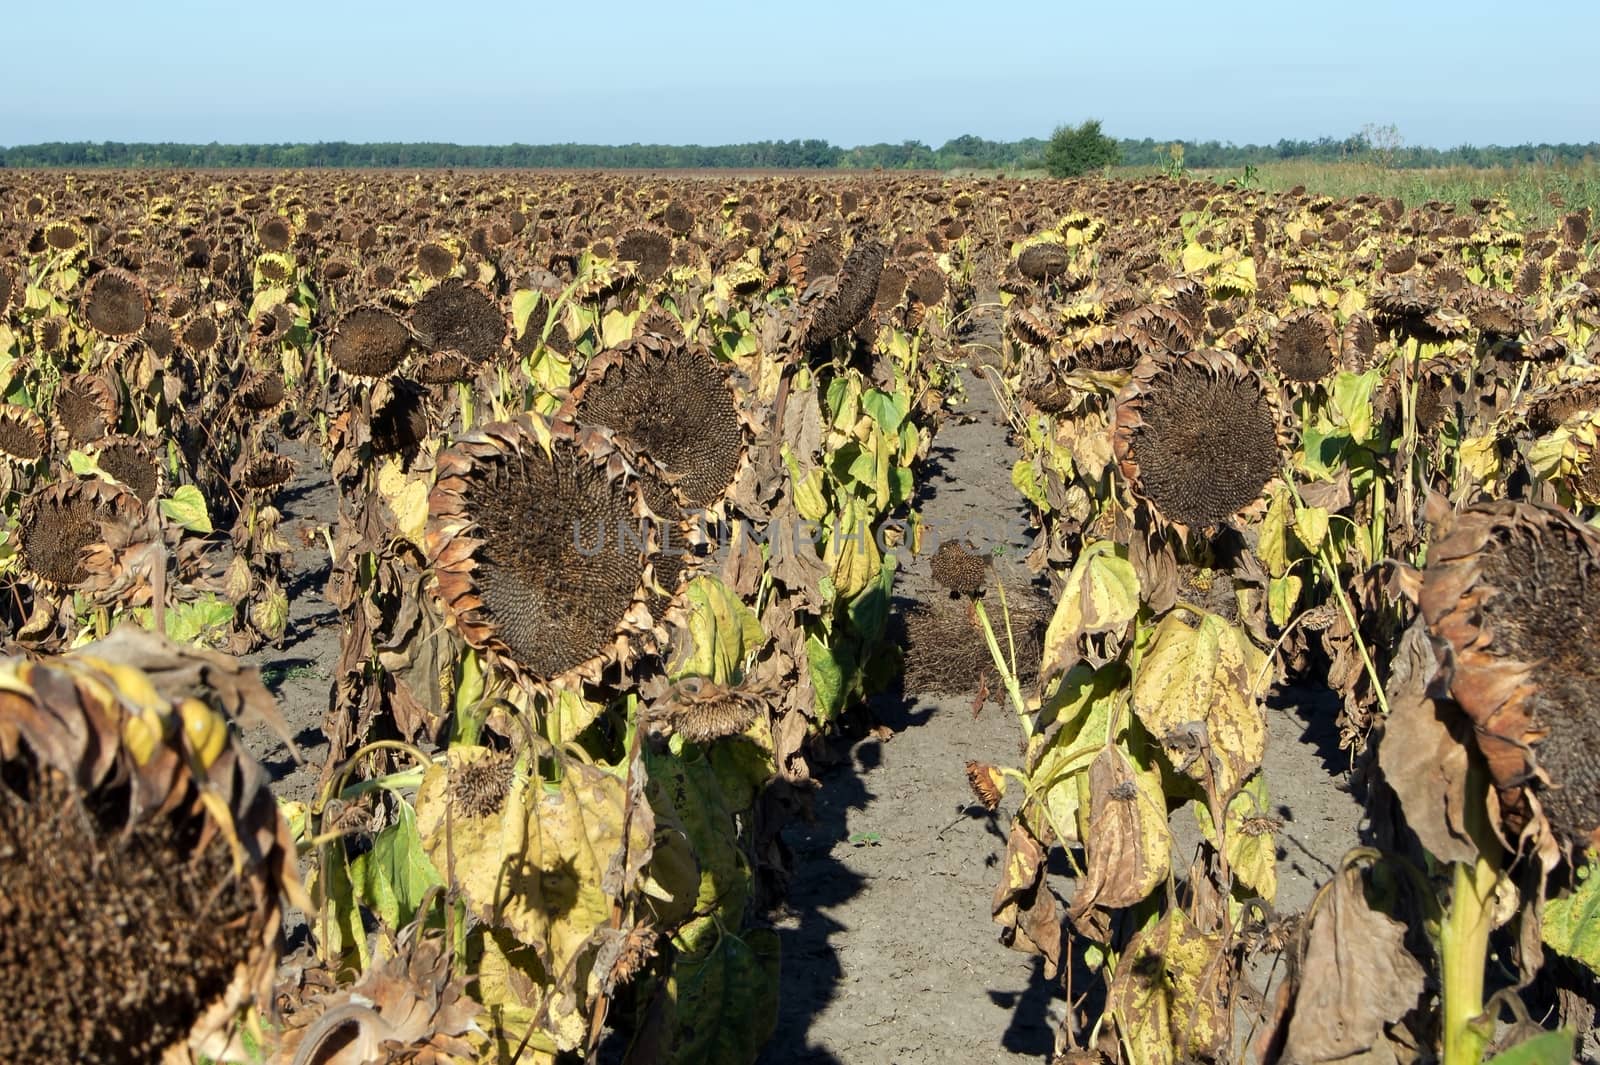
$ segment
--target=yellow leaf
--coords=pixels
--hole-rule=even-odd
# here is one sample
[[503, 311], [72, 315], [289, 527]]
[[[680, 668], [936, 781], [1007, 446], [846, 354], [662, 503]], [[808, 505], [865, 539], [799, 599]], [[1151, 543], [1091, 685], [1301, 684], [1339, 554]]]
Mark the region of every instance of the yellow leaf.
[[1118, 552], [1122, 549], [1111, 541], [1101, 540], [1088, 545], [1081, 551], [1067, 579], [1062, 597], [1047, 629], [1042, 653], [1041, 680], [1046, 683], [1055, 676], [1071, 669], [1082, 656], [1080, 641], [1084, 635], [1115, 630], [1125, 625], [1137, 615], [1139, 607], [1139, 583], [1131, 563]]
[[[474, 916], [486, 924], [510, 932], [519, 942], [536, 948], [551, 974], [576, 974], [578, 957], [594, 950], [593, 932], [609, 923], [613, 899], [605, 887], [616, 879], [609, 872], [622, 855], [625, 794], [623, 781], [600, 768], [572, 760], [563, 760], [558, 787], [514, 779], [497, 812], [486, 812], [460, 798], [462, 770], [492, 755], [486, 748], [450, 748], [445, 763], [427, 768], [416, 799], [417, 828], [425, 850], [443, 878], [453, 876]], [[649, 860], [654, 825], [647, 808], [634, 807], [627, 840], [627, 869], [636, 870]]]
[[1253, 690], [1267, 660], [1243, 633], [1216, 615], [1205, 614], [1196, 628], [1184, 620], [1184, 612], [1174, 611], [1160, 621], [1140, 662], [1133, 690], [1133, 708], [1143, 724], [1160, 742], [1174, 766], [1225, 799], [1259, 766], [1265, 750], [1266, 732], [1265, 715]]

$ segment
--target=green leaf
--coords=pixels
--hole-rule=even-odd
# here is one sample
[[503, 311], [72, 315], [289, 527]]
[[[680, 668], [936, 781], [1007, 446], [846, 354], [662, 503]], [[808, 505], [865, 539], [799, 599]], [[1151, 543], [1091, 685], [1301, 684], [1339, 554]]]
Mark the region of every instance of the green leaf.
[[904, 393], [886, 393], [877, 389], [871, 389], [862, 394], [861, 405], [865, 412], [875, 420], [885, 433], [893, 434], [898, 431], [908, 412], [908, 404]]
[[277, 641], [282, 639], [287, 627], [289, 608], [288, 598], [284, 591], [274, 583], [270, 585], [261, 600], [250, 607], [249, 615], [251, 624], [260, 634], [270, 640]]
[[[729, 806], [730, 800], [753, 799], [755, 788], [751, 783], [756, 769], [750, 766], [748, 752], [730, 751], [714, 766], [704, 751], [679, 757], [648, 747], [644, 756], [655, 800], [665, 802], [680, 823], [700, 869], [694, 911], [702, 915], [695, 924], [724, 924], [736, 927], [741, 923], [750, 894], [751, 872], [749, 862], [739, 844], [738, 817], [748, 806]], [[710, 752], [740, 744], [717, 743]], [[692, 925], [685, 933], [693, 938], [697, 931]]]
[[213, 530], [204, 499], [199, 489], [193, 485], [184, 485], [177, 488], [169, 498], [160, 500], [159, 505], [163, 516], [188, 530], [202, 535], [210, 534]]
[[1105, 745], [1112, 716], [1119, 705], [1126, 705], [1127, 667], [1118, 661], [1095, 671], [1082, 662], [1065, 675], [1044, 711], [1061, 724], [1050, 733], [1048, 745], [1040, 749], [1028, 773], [1028, 795], [1042, 807], [1043, 814], [1059, 839], [1067, 843], [1080, 843], [1085, 833], [1089, 800], [1087, 773], [1096, 754]]
[[832, 427], [847, 432], [854, 424], [858, 415], [860, 404], [860, 385], [853, 377], [836, 377], [827, 384], [826, 401]]
[[541, 299], [541, 293], [531, 290], [518, 290], [513, 293], [511, 302], [515, 332], [516, 337], [521, 338], [525, 333], [528, 327], [528, 321], [533, 311]]
[[1371, 438], [1374, 426], [1373, 409], [1373, 394], [1382, 376], [1382, 370], [1374, 369], [1360, 374], [1341, 372], [1335, 376], [1331, 399], [1333, 410], [1340, 424], [1347, 429], [1350, 437], [1358, 443], [1364, 443]]
[[1347, 465], [1344, 456], [1346, 448], [1351, 444], [1351, 437], [1346, 433], [1338, 430], [1328, 431], [1321, 426], [1307, 423], [1302, 434], [1302, 451], [1301, 466], [1312, 478], [1332, 481]]
[[1261, 765], [1266, 743], [1266, 719], [1255, 690], [1267, 658], [1241, 631], [1217, 615], [1205, 614], [1197, 627], [1190, 627], [1181, 611], [1173, 611], [1159, 622], [1141, 661], [1133, 689], [1133, 710], [1179, 770], [1214, 791], [1219, 799], [1231, 798], [1235, 789]]
[[416, 814], [412, 806], [403, 800], [398, 800], [398, 818], [375, 837], [370, 851], [357, 857], [351, 864], [350, 872], [357, 896], [389, 930], [397, 930], [411, 922], [428, 889], [444, 883], [424, 850], [416, 825]]
[[807, 636], [806, 645], [807, 660], [814, 689], [816, 693], [816, 711], [819, 722], [831, 721], [843, 709], [849, 694], [848, 669], [839, 659], [847, 652], [841, 647], [838, 655], [821, 639], [814, 633]]
[[1325, 508], [1306, 506], [1296, 508], [1294, 518], [1295, 535], [1309, 554], [1315, 554], [1328, 534], [1329, 514]]
[[1257, 556], [1266, 567], [1270, 576], [1280, 577], [1287, 572], [1291, 561], [1288, 532], [1293, 510], [1289, 489], [1280, 484], [1273, 493], [1259, 533]]
[[1302, 578], [1293, 572], [1283, 576], [1269, 578], [1268, 591], [1269, 616], [1273, 624], [1281, 628], [1287, 625], [1294, 616], [1298, 605], [1303, 586]]
[[[1270, 808], [1264, 774], [1258, 772], [1233, 797], [1224, 811], [1224, 840], [1219, 848], [1227, 857], [1233, 876], [1253, 893], [1270, 902], [1274, 899], [1277, 883], [1275, 860], [1275, 840], [1271, 830], [1278, 824], [1270, 816]], [[1198, 802], [1193, 805], [1197, 822], [1203, 835], [1214, 847], [1219, 845], [1207, 802]]]
[[668, 996], [674, 1016], [672, 1054], [666, 1059], [674, 1065], [748, 1065], [756, 1059], [776, 1025], [780, 946], [776, 933], [766, 929], [752, 929], [740, 934], [718, 929], [702, 948], [679, 956], [668, 983]]
[[235, 616], [235, 609], [232, 604], [212, 594], [208, 594], [190, 602], [170, 605], [165, 614], [165, 625], [169, 639], [178, 644], [192, 644], [215, 631], [231, 625]]
[[76, 476], [100, 476], [102, 472], [98, 464], [97, 458], [75, 449], [68, 453], [68, 466]]
[[1558, 953], [1578, 961], [1600, 975], [1600, 858], [1594, 858], [1578, 874], [1578, 881], [1572, 892], [1564, 897], [1547, 900], [1542, 930], [1544, 942]]
[[1576, 1036], [1572, 1031], [1563, 1029], [1544, 1033], [1525, 1041], [1497, 1055], [1489, 1061], [1486, 1065], [1569, 1065], [1575, 1058]]
[[1012, 484], [1024, 498], [1042, 511], [1048, 512], [1050, 509], [1045, 489], [1039, 478], [1033, 460], [1025, 458], [1017, 461], [1013, 466], [1011, 476]]

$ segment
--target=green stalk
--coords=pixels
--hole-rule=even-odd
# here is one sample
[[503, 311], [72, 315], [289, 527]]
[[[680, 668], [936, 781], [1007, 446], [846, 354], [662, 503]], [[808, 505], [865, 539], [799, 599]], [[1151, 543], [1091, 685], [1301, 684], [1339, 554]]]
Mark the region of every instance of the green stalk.
[[1480, 851], [1473, 863], [1453, 863], [1451, 902], [1439, 935], [1442, 966], [1443, 1032], [1442, 1065], [1480, 1065], [1492, 1032], [1493, 1022], [1484, 1018], [1483, 993], [1495, 888], [1499, 874], [1500, 846], [1487, 820], [1487, 783], [1484, 769], [1475, 763], [1468, 765], [1466, 827]]
[[1000, 648], [982, 601], [975, 598], [973, 602], [975, 612], [985, 636], [986, 642], [992, 658], [1001, 675], [1013, 709], [1017, 716], [1025, 738], [1031, 741], [1035, 730], [1015, 672], [1008, 664]]

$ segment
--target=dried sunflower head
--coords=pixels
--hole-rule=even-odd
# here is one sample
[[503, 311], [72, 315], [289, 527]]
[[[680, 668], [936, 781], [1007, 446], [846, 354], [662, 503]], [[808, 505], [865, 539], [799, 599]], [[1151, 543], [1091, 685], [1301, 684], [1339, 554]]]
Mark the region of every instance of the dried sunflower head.
[[1021, 250], [1015, 261], [1018, 272], [1027, 280], [1037, 283], [1051, 282], [1071, 270], [1071, 252], [1062, 244], [1051, 242], [1038, 242], [1029, 244]]
[[186, 322], [178, 338], [184, 348], [193, 353], [199, 354], [214, 350], [220, 342], [221, 332], [215, 320], [207, 315], [199, 315]]
[[405, 1062], [417, 1065], [464, 1065], [478, 1059], [473, 1039], [481, 1032], [475, 1020], [482, 1007], [467, 996], [462, 978], [452, 976], [452, 957], [441, 932], [426, 930], [415, 922], [402, 930], [395, 954], [375, 962], [353, 987], [316, 997], [294, 1015], [294, 1026], [286, 1033], [272, 1060], [276, 1062], [313, 1062], [334, 1065], [361, 1062]]
[[426, 389], [403, 377], [393, 377], [382, 383], [374, 395], [371, 428], [372, 451], [376, 455], [397, 454], [412, 457], [428, 435], [429, 425]]
[[120, 402], [118, 390], [114, 379], [102, 373], [76, 375], [61, 382], [54, 396], [54, 414], [56, 422], [73, 442], [87, 443], [101, 438], [114, 430], [117, 424]]
[[442, 242], [426, 242], [418, 247], [415, 257], [418, 270], [422, 276], [435, 279], [441, 279], [449, 276], [456, 267], [456, 253]]
[[274, 411], [282, 405], [287, 396], [287, 388], [281, 372], [270, 370], [252, 370], [247, 373], [233, 393], [233, 400], [242, 409], [258, 415]]
[[457, 351], [475, 363], [483, 363], [498, 357], [510, 331], [507, 317], [499, 305], [490, 295], [460, 279], [451, 278], [441, 282], [428, 290], [411, 310], [410, 324], [428, 352]]
[[334, 366], [344, 373], [357, 379], [376, 380], [386, 377], [395, 371], [410, 353], [413, 347], [413, 338], [404, 321], [386, 308], [374, 304], [352, 309], [342, 316], [329, 339], [328, 354]]
[[690, 676], [681, 679], [670, 686], [662, 697], [654, 701], [649, 711], [649, 719], [656, 728], [680, 735], [693, 742], [704, 744], [726, 737], [740, 735], [749, 728], [773, 701], [774, 692], [742, 685], [730, 686], [717, 683], [706, 677]]
[[85, 559], [85, 550], [104, 541], [107, 522], [136, 522], [141, 509], [135, 496], [103, 480], [89, 479], [47, 485], [24, 499], [19, 512], [20, 555], [24, 568], [40, 585], [59, 591], [76, 587], [89, 575]]
[[1258, 374], [1243, 366], [1232, 353], [1204, 350], [1173, 358], [1144, 358], [1117, 400], [1113, 448], [1121, 470], [1136, 494], [1149, 500], [1159, 514], [1172, 523], [1192, 527], [1214, 527], [1260, 498], [1263, 488], [1280, 469], [1279, 415]]
[[969, 541], [946, 540], [941, 542], [930, 561], [930, 572], [934, 582], [960, 596], [979, 596], [990, 576], [990, 558], [977, 551]]
[[48, 432], [43, 422], [35, 412], [28, 408], [10, 404], [0, 405], [0, 461], [24, 464], [35, 462], [44, 456], [48, 449]]
[[1313, 383], [1328, 375], [1337, 366], [1333, 323], [1326, 314], [1313, 308], [1303, 308], [1285, 317], [1271, 336], [1270, 357], [1283, 380], [1300, 383]]
[[671, 265], [673, 250], [673, 240], [669, 234], [649, 227], [637, 226], [625, 231], [618, 240], [616, 250], [619, 261], [632, 263], [635, 276], [646, 282], [652, 282], [662, 277]]
[[517, 421], [490, 424], [459, 439], [438, 457], [436, 483], [430, 495], [427, 542], [447, 617], [468, 643], [509, 667], [513, 674], [541, 682], [597, 676], [608, 661], [632, 654], [631, 634], [648, 629], [646, 566], [653, 549], [640, 487], [608, 432], [560, 420], [547, 424], [528, 414]]
[[122, 270], [113, 268], [102, 271], [91, 279], [84, 293], [82, 310], [84, 321], [100, 335], [118, 338], [132, 336], [144, 328], [149, 315], [149, 300], [143, 284], [133, 275]]
[[292, 225], [287, 218], [277, 215], [270, 215], [259, 220], [255, 230], [257, 241], [269, 252], [284, 252], [290, 245], [294, 236]]
[[1541, 813], [1559, 845], [1600, 846], [1600, 707], [1593, 695], [1600, 677], [1600, 535], [1566, 511], [1519, 502], [1499, 501], [1475, 505], [1455, 517], [1446, 534], [1431, 547], [1419, 602], [1432, 636], [1450, 648], [1449, 694], [1474, 723], [1477, 742], [1500, 794], [1502, 815], [1512, 831], [1538, 830]]
[[286, 484], [293, 478], [296, 468], [294, 461], [286, 456], [271, 452], [264, 452], [242, 460], [238, 465], [231, 479], [232, 483], [246, 492], [257, 492], [268, 491]]
[[266, 775], [231, 734], [224, 713], [252, 707], [275, 719], [271, 699], [258, 679], [222, 656], [179, 647], [127, 626], [102, 642], [47, 662], [0, 660], [0, 875], [0, 970], [7, 987], [6, 1023], [0, 1026], [0, 1055], [11, 1061], [156, 1061], [168, 1050], [198, 1047], [229, 1024], [242, 1005], [269, 995], [281, 945], [282, 895], [304, 904], [294, 870], [294, 845], [266, 786]]
[[838, 273], [830, 282], [814, 282], [801, 299], [808, 313], [804, 342], [808, 348], [818, 348], [848, 333], [863, 321], [872, 307], [888, 252], [882, 243], [864, 237], [854, 245], [846, 256]]
[[147, 441], [131, 436], [112, 436], [97, 442], [93, 447], [96, 463], [102, 471], [131, 491], [141, 503], [149, 503], [160, 492], [163, 471], [154, 448]]
[[645, 333], [623, 346], [592, 359], [584, 380], [574, 389], [569, 409], [577, 421], [605, 427], [656, 463], [667, 480], [691, 506], [709, 506], [717, 502], [732, 483], [745, 450], [744, 434], [725, 374], [709, 354], [657, 333]]

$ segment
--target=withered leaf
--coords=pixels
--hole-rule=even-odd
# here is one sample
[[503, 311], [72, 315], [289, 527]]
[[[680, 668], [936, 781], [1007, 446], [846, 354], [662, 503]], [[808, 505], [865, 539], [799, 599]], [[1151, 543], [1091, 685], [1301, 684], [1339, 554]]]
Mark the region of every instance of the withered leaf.
[[1046, 854], [1042, 845], [1019, 819], [1012, 824], [1001, 876], [991, 904], [994, 921], [1009, 930], [1006, 942], [1015, 950], [1044, 956], [1046, 978], [1054, 978], [1061, 964], [1065, 938], [1054, 895], [1044, 883], [1043, 871]]
[[1424, 969], [1404, 947], [1405, 925], [1370, 908], [1366, 900], [1361, 870], [1348, 867], [1327, 887], [1315, 907], [1299, 969], [1299, 983], [1289, 1020], [1283, 1060], [1310, 1065], [1344, 1060], [1380, 1047], [1386, 1041], [1384, 1025], [1398, 1021], [1414, 1006], [1424, 987]]
[[1072, 901], [1071, 912], [1075, 920], [1094, 906], [1111, 909], [1133, 905], [1147, 896], [1169, 874], [1171, 842], [1159, 772], [1136, 767], [1129, 755], [1118, 747], [1108, 747], [1097, 756], [1089, 771], [1090, 815], [1086, 840], [1087, 870]]
[[1445, 701], [1431, 698], [1427, 690], [1438, 669], [1437, 655], [1420, 618], [1404, 634], [1395, 658], [1388, 696], [1390, 710], [1377, 752], [1386, 781], [1398, 797], [1407, 822], [1427, 851], [1443, 862], [1472, 862], [1478, 853], [1465, 824], [1466, 784], [1469, 755], [1464, 741], [1468, 737], [1466, 718]]

